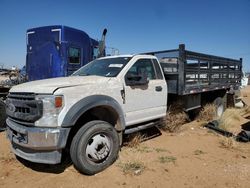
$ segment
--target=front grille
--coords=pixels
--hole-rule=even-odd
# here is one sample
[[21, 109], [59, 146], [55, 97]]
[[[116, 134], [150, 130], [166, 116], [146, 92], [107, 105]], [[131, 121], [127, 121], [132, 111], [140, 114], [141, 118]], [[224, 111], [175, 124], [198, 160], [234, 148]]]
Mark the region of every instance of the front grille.
[[35, 94], [31, 93], [11, 93], [7, 96], [6, 103], [6, 112], [9, 117], [14, 120], [22, 123], [23, 124], [31, 125], [29, 124], [34, 122], [42, 117], [42, 113], [43, 105], [41, 100], [35, 100]]
[[23, 100], [27, 101], [28, 100], [35, 100], [35, 94], [33, 93], [17, 93], [11, 92], [7, 97], [12, 99]]
[[30, 108], [18, 107], [16, 107], [16, 111], [22, 113], [30, 113]]

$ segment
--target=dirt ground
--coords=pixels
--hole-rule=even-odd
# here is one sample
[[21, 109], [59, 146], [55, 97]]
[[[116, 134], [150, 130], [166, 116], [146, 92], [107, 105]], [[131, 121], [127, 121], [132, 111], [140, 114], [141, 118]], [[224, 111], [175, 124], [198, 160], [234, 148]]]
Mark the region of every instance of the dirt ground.
[[[120, 152], [119, 159], [110, 167], [104, 171], [94, 176], [89, 176], [83, 175], [76, 171], [71, 163], [67, 163], [60, 165], [42, 165], [18, 161], [10, 150], [10, 145], [7, 140], [4, 132], [0, 132], [0, 187], [4, 188], [27, 187], [56, 187], [60, 188], [67, 187], [134, 187], [138, 188], [151, 187], [243, 187], [250, 187], [250, 143], [237, 143], [232, 140], [221, 136], [208, 129], [201, 127], [199, 122], [194, 121], [183, 126], [182, 130], [177, 133], [170, 133], [155, 131], [155, 137], [147, 140], [141, 143], [136, 147], [123, 147]], [[243, 100], [250, 105], [250, 86], [242, 90]], [[238, 125], [242, 124], [239, 120]]]

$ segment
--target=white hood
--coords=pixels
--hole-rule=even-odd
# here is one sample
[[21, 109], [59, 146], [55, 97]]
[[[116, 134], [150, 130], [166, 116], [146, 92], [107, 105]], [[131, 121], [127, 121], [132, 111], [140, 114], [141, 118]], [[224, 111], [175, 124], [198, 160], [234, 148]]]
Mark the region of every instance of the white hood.
[[10, 92], [26, 92], [30, 93], [47, 94], [53, 94], [54, 91], [60, 88], [70, 87], [91, 84], [99, 84], [105, 82], [106, 82], [111, 79], [110, 78], [97, 76], [73, 76], [69, 77], [64, 77], [48, 79], [36, 81], [33, 81], [18, 85], [11, 88]]

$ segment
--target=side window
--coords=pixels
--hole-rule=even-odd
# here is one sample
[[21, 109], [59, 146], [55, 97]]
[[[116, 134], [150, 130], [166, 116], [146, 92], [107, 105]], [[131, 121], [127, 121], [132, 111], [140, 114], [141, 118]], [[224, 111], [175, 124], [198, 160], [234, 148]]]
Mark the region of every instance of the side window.
[[80, 48], [70, 47], [68, 53], [68, 60], [69, 64], [80, 64], [81, 56], [81, 52]]
[[159, 64], [156, 59], [152, 59], [154, 64], [155, 69], [156, 71], [157, 79], [163, 79], [163, 77]]
[[97, 58], [98, 57], [99, 49], [98, 47], [94, 47], [93, 50], [93, 60]]
[[134, 63], [134, 64], [129, 70], [127, 73], [127, 75], [139, 75], [147, 77], [148, 80], [152, 80], [157, 78], [156, 77], [153, 65], [150, 59], [141, 59]]

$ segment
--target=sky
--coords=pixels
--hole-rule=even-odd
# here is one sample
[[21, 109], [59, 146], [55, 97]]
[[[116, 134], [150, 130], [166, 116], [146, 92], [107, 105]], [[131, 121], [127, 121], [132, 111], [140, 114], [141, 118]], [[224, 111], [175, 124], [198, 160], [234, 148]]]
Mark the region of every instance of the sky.
[[100, 39], [103, 28], [108, 28], [106, 43], [107, 46], [119, 49], [120, 54], [131, 54], [152, 51], [165, 50], [178, 48], [179, 44], [184, 43], [188, 50], [226, 57], [237, 59], [243, 57], [243, 69], [250, 72], [250, 0], [112, 0], [24, 0], [0, 0], [0, 65], [8, 68], [15, 65], [20, 68], [25, 64], [26, 50], [26, 30], [30, 28], [51, 25], [65, 25], [85, 31], [91, 37], [95, 39]]

